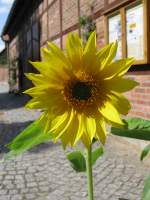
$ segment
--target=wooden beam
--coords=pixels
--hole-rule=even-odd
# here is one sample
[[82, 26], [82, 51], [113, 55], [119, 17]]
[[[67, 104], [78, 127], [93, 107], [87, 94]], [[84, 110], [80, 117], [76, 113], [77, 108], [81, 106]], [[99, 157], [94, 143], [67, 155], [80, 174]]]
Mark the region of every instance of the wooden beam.
[[[49, 22], [48, 17], [49, 17], [48, 13], [49, 9], [46, 10], [47, 14], [47, 40], [49, 36]], [[48, 6], [48, 0], [47, 1], [47, 8]]]
[[126, 37], [126, 19], [125, 12], [125, 8], [124, 7], [120, 9], [121, 19], [121, 30], [122, 32], [121, 37], [122, 41], [121, 46], [122, 44], [122, 56], [124, 59], [127, 55], [127, 47], [126, 42], [127, 44]]
[[59, 4], [60, 18], [60, 46], [62, 50], [63, 47], [63, 17], [62, 4], [62, 0], [59, 0]]
[[80, 8], [81, 4], [80, 6], [80, 0], [78, 0], [78, 16], [79, 30], [79, 36], [81, 36], [81, 32], [80, 21], [81, 12]]

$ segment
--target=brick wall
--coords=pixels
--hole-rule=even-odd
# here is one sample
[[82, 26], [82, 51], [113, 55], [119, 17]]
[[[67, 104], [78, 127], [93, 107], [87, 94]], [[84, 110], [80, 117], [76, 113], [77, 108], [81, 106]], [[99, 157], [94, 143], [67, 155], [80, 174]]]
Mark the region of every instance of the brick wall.
[[[97, 37], [97, 43], [99, 48], [103, 47], [105, 43], [104, 31], [105, 27], [104, 21], [104, 17], [102, 14], [106, 5], [109, 9], [114, 6], [118, 3], [130, 2], [135, 0], [127, 0], [86, 0], [44, 0], [39, 6], [38, 11], [41, 24], [40, 42], [41, 46], [45, 46], [48, 39], [52, 40], [56, 44], [64, 49], [65, 49], [66, 38], [69, 31], [75, 32], [79, 33], [79, 28], [78, 24], [79, 14], [82, 16], [85, 15], [87, 16], [91, 14], [90, 6], [93, 1], [93, 11], [96, 23]], [[137, 116], [150, 119], [150, 71], [145, 72], [133, 72], [128, 73], [128, 77], [129, 77], [139, 82], [141, 84], [137, 88], [130, 92], [126, 94], [132, 103], [132, 110], [130, 111], [130, 115]], [[11, 57], [16, 54], [17, 54], [16, 49], [15, 41], [12, 41], [11, 45]], [[142, 66], [137, 66], [140, 67]]]
[[96, 19], [96, 24], [97, 38], [97, 44], [99, 48], [102, 48], [103, 47], [105, 43], [104, 32], [104, 16], [102, 16]]
[[63, 7], [62, 11], [63, 13], [62, 18], [63, 30], [67, 30], [66, 29], [71, 27], [73, 25], [78, 23], [78, 1], [76, 0], [77, 1], [71, 0], [63, 0], [62, 3], [62, 9]]
[[[137, 116], [150, 119], [150, 71], [148, 72], [133, 72], [128, 73], [128, 77], [133, 79], [139, 82], [140, 84], [139, 86], [130, 92], [126, 94], [131, 102], [132, 104], [132, 108], [129, 114], [129, 115], [133, 116]], [[48, 11], [49, 30], [49, 34], [48, 38], [54, 37], [56, 34], [58, 37], [52, 41], [61, 46], [61, 39], [62, 41], [62, 48], [65, 49], [66, 38], [68, 32], [63, 35], [59, 35], [61, 33], [60, 26], [60, 14], [59, 10], [60, 2], [61, 1], [57, 0], [54, 2], [50, 0], [51, 6]], [[68, 29], [74, 25], [78, 23], [78, 19], [79, 15], [78, 10], [78, 1], [72, 0], [63, 0], [62, 3], [62, 32], [64, 32]], [[93, 12], [97, 14], [99, 10], [103, 10], [104, 8], [104, 4], [107, 3], [103, 0], [94, 0], [96, 1], [88, 0], [80, 0], [80, 14], [81, 16], [86, 15], [90, 15], [91, 13], [90, 6], [92, 1], [93, 3], [94, 1], [93, 8]], [[99, 48], [102, 48], [105, 44], [104, 30], [105, 26], [104, 21], [104, 16], [99, 14], [95, 19], [96, 23], [97, 37], [97, 43]], [[115, 5], [115, 1], [119, 3], [127, 1], [128, 0], [112, 0], [107, 2], [108, 5], [110, 9], [110, 7]], [[78, 29], [73, 30], [73, 29], [70, 31], [79, 33], [79, 29]]]
[[42, 15], [40, 23], [41, 25], [41, 36], [40, 37], [41, 41], [41, 45], [46, 41], [48, 37], [47, 32], [48, 32], [48, 28], [47, 24], [48, 22], [47, 17], [47, 13], [46, 12]]
[[0, 82], [8, 82], [8, 69], [1, 66], [0, 67]]
[[60, 19], [59, 4], [59, 0], [56, 0], [56, 2], [52, 4], [48, 11], [48, 30], [49, 28], [48, 32], [49, 38], [50, 38], [60, 33]]
[[150, 119], [150, 71], [143, 71], [139, 72], [130, 72], [128, 73], [128, 77], [138, 82], [139, 82], [140, 85], [130, 92], [129, 92], [126, 94], [128, 98], [131, 102], [132, 104], [132, 108], [129, 114], [133, 116], [138, 116], [144, 118]]
[[12, 60], [18, 56], [18, 51], [17, 47], [18, 37], [16, 36], [11, 42], [9, 46], [9, 50], [10, 60]]

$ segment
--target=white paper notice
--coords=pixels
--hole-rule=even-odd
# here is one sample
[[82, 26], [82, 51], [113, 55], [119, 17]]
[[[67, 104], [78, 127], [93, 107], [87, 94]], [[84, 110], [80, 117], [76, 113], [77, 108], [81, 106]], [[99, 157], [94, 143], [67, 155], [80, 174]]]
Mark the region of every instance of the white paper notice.
[[126, 22], [127, 40], [127, 56], [129, 57], [133, 57], [137, 60], [141, 60], [144, 59], [144, 25], [143, 8], [143, 4], [141, 4], [139, 5], [134, 7], [126, 10], [126, 18], [127, 24]]
[[108, 21], [109, 35], [109, 43], [113, 42], [117, 40], [118, 42], [118, 49], [117, 54], [115, 60], [120, 59], [122, 56], [122, 46], [121, 42], [122, 38], [121, 29], [121, 18], [120, 14], [117, 14], [117, 15], [110, 17]]

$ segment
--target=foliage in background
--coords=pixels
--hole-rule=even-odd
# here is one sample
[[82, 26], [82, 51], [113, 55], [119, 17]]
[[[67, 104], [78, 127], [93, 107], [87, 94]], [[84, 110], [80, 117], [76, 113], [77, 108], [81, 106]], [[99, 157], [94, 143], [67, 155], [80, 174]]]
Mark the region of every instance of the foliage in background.
[[23, 153], [28, 150], [36, 146], [41, 143], [50, 141], [52, 139], [50, 135], [43, 134], [44, 130], [44, 127], [41, 125], [40, 120], [39, 120], [32, 123], [19, 134], [11, 143], [6, 146], [10, 149], [12, 150], [7, 154], [6, 154], [5, 158], [8, 159]]
[[[126, 125], [124, 128], [125, 129], [120, 129], [112, 127], [111, 130], [111, 132], [112, 134], [124, 137], [132, 138], [136, 139], [140, 139], [148, 141], [150, 141], [150, 121], [148, 120], [143, 119], [139, 118], [129, 118], [125, 120], [124, 121]], [[142, 200], [150, 200], [150, 175], [145, 182], [144, 189], [142, 195]], [[150, 151], [150, 144], [148, 144], [143, 150], [141, 154], [141, 160], [142, 160], [147, 156]]]
[[95, 30], [96, 30], [96, 25], [94, 21], [91, 16], [87, 17], [88, 16], [81, 16], [79, 20], [80, 26], [82, 30], [81, 33], [82, 31], [82, 37], [84, 41], [87, 41], [91, 33]]
[[8, 67], [7, 62], [7, 51], [6, 50], [2, 50], [4, 51], [0, 52], [0, 65], [3, 67]]

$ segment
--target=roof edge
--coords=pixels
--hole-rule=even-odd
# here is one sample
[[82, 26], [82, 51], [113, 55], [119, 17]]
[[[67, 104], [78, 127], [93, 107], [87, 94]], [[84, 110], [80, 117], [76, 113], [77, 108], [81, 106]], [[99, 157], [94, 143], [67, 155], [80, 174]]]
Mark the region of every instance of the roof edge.
[[9, 26], [13, 15], [16, 7], [19, 1], [20, 0], [15, 0], [12, 5], [9, 13], [4, 26], [1, 33], [1, 38], [3, 39], [2, 35], [3, 37], [3, 35], [7, 34], [7, 32], [8, 26]]

